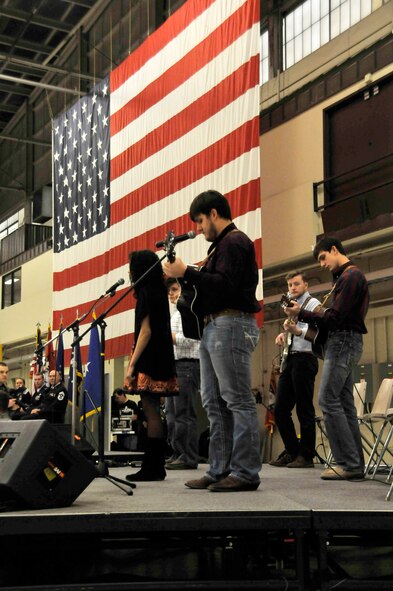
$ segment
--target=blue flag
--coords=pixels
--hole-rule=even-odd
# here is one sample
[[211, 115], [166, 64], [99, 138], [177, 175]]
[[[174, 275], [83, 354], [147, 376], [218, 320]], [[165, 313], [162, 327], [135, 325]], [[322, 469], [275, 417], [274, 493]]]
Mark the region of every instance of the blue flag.
[[88, 361], [85, 368], [84, 394], [85, 398], [86, 418], [101, 410], [101, 368], [100, 341], [97, 326], [93, 326], [90, 335], [90, 341], [88, 357]]

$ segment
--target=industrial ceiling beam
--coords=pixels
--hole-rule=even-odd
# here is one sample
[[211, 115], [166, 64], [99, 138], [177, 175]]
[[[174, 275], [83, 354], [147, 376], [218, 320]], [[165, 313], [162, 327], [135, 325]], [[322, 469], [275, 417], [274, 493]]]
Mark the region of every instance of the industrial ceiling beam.
[[3, 80], [13, 82], [18, 82], [22, 84], [37, 87], [54, 91], [58, 91], [61, 92], [80, 96], [86, 93], [78, 90], [52, 85], [44, 83], [37, 81], [28, 80], [3, 74], [0, 74], [0, 80]]
[[18, 111], [19, 107], [5, 103], [0, 103], [0, 112], [6, 112], [15, 114]]
[[86, 8], [91, 8], [94, 4], [94, 0], [63, 0], [66, 2], [73, 5], [80, 6]]
[[70, 24], [62, 22], [58, 20], [53, 19], [37, 15], [36, 14], [32, 15], [30, 13], [20, 10], [8, 7], [0, 7], [0, 16], [4, 16], [9, 18], [26, 22], [27, 21], [32, 24], [38, 25], [46, 28], [53, 29], [67, 33], [72, 30], [73, 26]]
[[[0, 81], [0, 92], [8, 93], [13, 94], [20, 95], [25, 97], [29, 96], [31, 91], [27, 88], [17, 85], [13, 84], [9, 84], [1, 83]], [[20, 83], [21, 80], [18, 77], [17, 81]]]
[[[11, 63], [7, 62], [4, 69], [2, 71], [10, 74], [15, 73], [21, 76], [27, 76], [31, 78], [37, 77], [41, 80], [42, 74], [39, 70], [30, 68], [29, 67]], [[0, 62], [1, 64], [1, 59]]]
[[15, 57], [10, 57], [5, 54], [0, 53], [0, 61], [2, 60], [6, 61], [8, 65], [13, 64], [17, 65], [21, 67], [28, 67], [32, 69], [44, 70], [50, 72], [57, 73], [63, 75], [69, 75], [74, 77], [91, 81], [95, 81], [99, 80], [98, 78], [86, 73], [74, 72], [65, 69], [57, 66], [53, 66], [48, 64], [44, 64], [38, 63], [32, 60], [27, 59], [23, 59]]
[[18, 192], [25, 192], [25, 189], [23, 188], [18, 188], [7, 186], [0, 186], [0, 191], [7, 191]]
[[21, 138], [13, 136], [0, 134], [0, 141], [3, 140], [15, 142], [19, 143], [23, 143], [35, 145], [38, 145], [46, 147], [50, 147], [52, 146], [51, 142], [46, 141], [27, 138]]
[[14, 38], [6, 35], [0, 35], [0, 44], [2, 44], [24, 50], [30, 51], [34, 53], [38, 53], [48, 55], [52, 52], [52, 48], [48, 47], [43, 44], [28, 41], [20, 39], [16, 41]]

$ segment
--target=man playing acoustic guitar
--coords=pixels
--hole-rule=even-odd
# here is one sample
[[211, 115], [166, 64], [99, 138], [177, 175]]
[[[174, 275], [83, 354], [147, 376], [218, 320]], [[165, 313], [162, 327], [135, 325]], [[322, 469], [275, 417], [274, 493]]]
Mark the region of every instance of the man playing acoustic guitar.
[[244, 233], [238, 230], [232, 220], [229, 203], [223, 195], [213, 190], [208, 190], [197, 196], [190, 205], [190, 217], [197, 224], [197, 228], [211, 244], [205, 261], [200, 271], [188, 266], [179, 258], [164, 264], [164, 271], [170, 277], [180, 277], [196, 286], [200, 296], [205, 325], [200, 346], [201, 386], [202, 403], [207, 412], [210, 426], [209, 469], [203, 478], [187, 481], [186, 486], [193, 489], [205, 489], [214, 492], [256, 491], [260, 483], [259, 471], [261, 467], [256, 403], [251, 391], [251, 355], [258, 341], [259, 332], [254, 315], [261, 309], [255, 295], [258, 282], [258, 271], [253, 243]]
[[313, 251], [314, 256], [321, 266], [332, 272], [334, 285], [332, 290], [333, 298], [331, 306], [315, 311], [302, 310], [295, 301], [293, 307], [286, 307], [285, 312], [289, 317], [296, 316], [302, 321], [309, 323], [315, 323], [318, 328], [327, 332], [327, 338], [324, 348], [324, 363], [319, 392], [319, 404], [323, 414], [326, 430], [333, 455], [337, 465], [322, 472], [321, 478], [327, 480], [363, 478], [364, 460], [359, 427], [353, 397], [353, 381], [352, 370], [360, 359], [363, 346], [362, 337], [367, 331], [364, 321], [368, 308], [369, 294], [367, 281], [363, 273], [348, 258], [340, 241], [333, 237], [325, 237], [318, 242]]
[[[316, 433], [313, 399], [315, 377], [318, 370], [318, 362], [312, 351], [311, 343], [303, 339], [308, 327], [306, 323], [287, 319], [284, 324], [285, 332], [280, 333], [275, 340], [276, 344], [285, 347], [287, 356], [283, 364], [278, 383], [274, 413], [277, 426], [284, 444], [285, 448], [276, 460], [271, 461], [270, 465], [277, 467], [300, 468], [313, 468]], [[312, 310], [321, 303], [309, 295], [305, 273], [297, 270], [287, 274], [286, 278], [289, 298], [295, 300], [300, 307], [305, 310]], [[295, 406], [300, 425], [300, 442], [298, 439], [292, 417], [292, 412]], [[292, 337], [288, 346], [288, 337]]]

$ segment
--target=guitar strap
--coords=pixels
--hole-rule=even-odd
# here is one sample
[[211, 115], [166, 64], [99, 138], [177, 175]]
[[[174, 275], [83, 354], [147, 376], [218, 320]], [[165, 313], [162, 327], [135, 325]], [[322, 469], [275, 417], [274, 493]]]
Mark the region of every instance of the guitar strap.
[[[198, 267], [199, 272], [206, 264], [215, 251], [217, 247], [217, 246], [212, 249], [212, 250], [205, 258]], [[227, 236], [234, 232], [240, 232], [240, 230], [236, 229], [234, 229], [228, 232], [228, 234], [221, 240], [223, 241], [225, 240]]]
[[[334, 291], [337, 284], [337, 280], [333, 285], [331, 289], [328, 294], [325, 295], [319, 307], [318, 305], [317, 307], [320, 311], [325, 305], [330, 296]], [[341, 276], [347, 271], [352, 268], [356, 266], [354, 265], [350, 265], [344, 270]]]
[[[191, 283], [186, 288], [185, 285], [188, 282], [182, 282], [182, 291], [178, 301], [177, 306], [182, 318], [183, 329], [183, 333], [186, 337], [194, 339], [200, 339], [203, 331], [203, 318], [198, 310], [197, 299], [198, 294], [195, 285]], [[214, 247], [200, 264], [193, 268], [201, 271], [215, 251], [217, 247]], [[236, 229], [232, 229], [227, 235], [233, 232], [240, 232]], [[226, 236], [221, 240], [225, 240]]]
[[313, 296], [310, 295], [303, 303], [300, 309], [301, 310], [303, 310], [308, 303], [312, 298]]
[[[313, 296], [309, 295], [306, 299], [302, 304], [300, 308], [300, 311], [303, 310], [308, 303], [312, 298]], [[294, 336], [296, 335], [292, 335], [290, 339], [289, 345], [288, 348], [288, 353], [289, 353], [292, 347], [294, 340]], [[289, 334], [291, 334], [290, 332]]]

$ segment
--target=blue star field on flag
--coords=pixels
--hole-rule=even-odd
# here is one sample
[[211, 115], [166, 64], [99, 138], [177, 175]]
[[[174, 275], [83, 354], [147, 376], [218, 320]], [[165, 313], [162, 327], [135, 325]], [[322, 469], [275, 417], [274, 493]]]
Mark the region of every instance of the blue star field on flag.
[[105, 79], [88, 94], [55, 120], [53, 133], [54, 191], [54, 249], [57, 253], [106, 230], [110, 223], [110, 208], [109, 171], [110, 165], [109, 142], [109, 79]]

